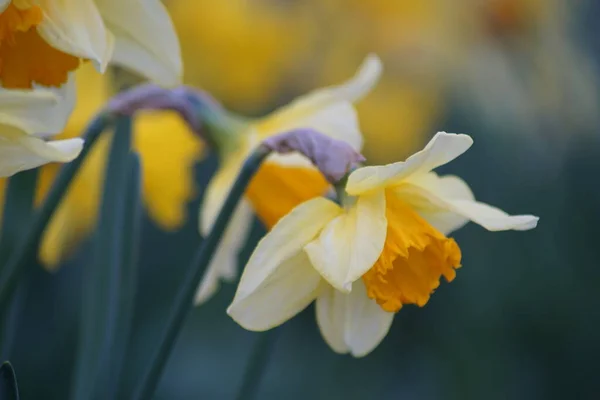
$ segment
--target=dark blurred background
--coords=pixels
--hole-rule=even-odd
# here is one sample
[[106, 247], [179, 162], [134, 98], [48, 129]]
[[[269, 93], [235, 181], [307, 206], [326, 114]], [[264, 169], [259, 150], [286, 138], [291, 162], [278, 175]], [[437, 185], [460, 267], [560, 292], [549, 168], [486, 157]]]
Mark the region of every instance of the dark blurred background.
[[[366, 139], [365, 154], [372, 163], [398, 161], [418, 149], [438, 130], [470, 134], [476, 142], [470, 151], [440, 171], [463, 176], [479, 199], [511, 212], [540, 215], [540, 224], [534, 231], [491, 233], [471, 223], [454, 235], [463, 250], [463, 266], [452, 284], [443, 284], [425, 308], [405, 307], [396, 317], [389, 335], [373, 353], [361, 359], [337, 355], [320, 338], [312, 306], [279, 329], [258, 399], [474, 399], [600, 399], [600, 261], [597, 228], [600, 224], [600, 155], [598, 71], [600, 2], [594, 1], [521, 0], [169, 0], [168, 4], [182, 40], [187, 83], [209, 90], [230, 109], [251, 116], [263, 114], [313, 88], [347, 80], [368, 52], [377, 52], [384, 62], [385, 74], [377, 89], [357, 107]], [[82, 272], [89, 263], [89, 243], [79, 247], [55, 273], [39, 268], [21, 288], [18, 327], [9, 355], [18, 375], [23, 399], [67, 399], [77, 337]], [[226, 283], [214, 298], [194, 311], [178, 342], [157, 393], [156, 399], [234, 399], [253, 346], [260, 334], [244, 331], [224, 313], [236, 287]], [[199, 241], [197, 215], [205, 185], [217, 162], [210, 156], [195, 165], [196, 189], [183, 199], [189, 202], [180, 223], [164, 224], [152, 206], [144, 225], [132, 355], [123, 372], [126, 383], [146, 363], [173, 297]], [[258, 222], [239, 261], [244, 261], [263, 232]], [[144, 165], [153, 165], [153, 161], [142, 156]], [[92, 86], [82, 79], [84, 92]]]

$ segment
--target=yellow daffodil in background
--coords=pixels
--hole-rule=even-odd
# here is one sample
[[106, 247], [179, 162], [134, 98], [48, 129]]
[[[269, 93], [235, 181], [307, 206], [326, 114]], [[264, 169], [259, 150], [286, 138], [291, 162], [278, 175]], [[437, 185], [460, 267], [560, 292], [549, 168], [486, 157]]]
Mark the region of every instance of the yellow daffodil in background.
[[[376, 56], [372, 55], [367, 58], [354, 78], [342, 85], [317, 90], [296, 100], [266, 117], [243, 125], [235, 136], [237, 142], [227, 146], [226, 151], [222, 151], [220, 168], [209, 184], [201, 211], [201, 231], [204, 235], [209, 232], [228, 193], [245, 159], [261, 141], [270, 136], [297, 128], [311, 128], [329, 136], [345, 141], [358, 151], [362, 146], [362, 137], [353, 103], [370, 91], [377, 81], [381, 71], [381, 63]], [[233, 279], [237, 274], [237, 256], [250, 226], [253, 209], [266, 227], [271, 227], [292, 208], [306, 200], [324, 194], [329, 185], [307, 159], [298, 154], [284, 155], [272, 155], [259, 170], [247, 189], [246, 196], [236, 210], [198, 291], [196, 302], [203, 302], [217, 289], [219, 279]]]
[[205, 89], [229, 108], [237, 112], [248, 114], [262, 112], [275, 105], [274, 101], [281, 93], [281, 89], [291, 82], [291, 72], [302, 67], [301, 60], [311, 57], [312, 44], [315, 40], [312, 28], [312, 20], [300, 2], [250, 2], [246, 0], [229, 0], [225, 2], [216, 2], [212, 0], [169, 0], [167, 6], [176, 25], [181, 43], [184, 62], [186, 66], [184, 81], [188, 84]]
[[[185, 204], [195, 195], [193, 164], [202, 156], [202, 143], [175, 112], [137, 114], [134, 123], [133, 147], [140, 154], [143, 172], [143, 198], [148, 212], [152, 219], [164, 229], [173, 230], [181, 226], [186, 218]], [[84, 163], [53, 218], [45, 234], [41, 248], [41, 259], [48, 268], [55, 268], [84, 237], [93, 230], [97, 218], [109, 141], [108, 135], [99, 140]], [[84, 66], [77, 73], [78, 83], [77, 88], [80, 99], [66, 129], [59, 137], [67, 140], [79, 136], [91, 118], [104, 106], [110, 95], [108, 80], [88, 66]], [[56, 176], [60, 165], [50, 164], [41, 169], [40, 185], [38, 193], [38, 201], [44, 197]]]
[[32, 89], [35, 84], [54, 87], [60, 86], [68, 80], [70, 72], [78, 68], [83, 60], [91, 61], [102, 72], [110, 61], [125, 66], [161, 84], [172, 85], [178, 84], [182, 71], [178, 41], [169, 16], [159, 0], [47, 0], [42, 2], [31, 0], [0, 0], [0, 81], [3, 87], [14, 89]]
[[69, 86], [73, 86], [73, 82], [60, 89], [37, 89], [32, 91], [0, 89], [0, 177], [6, 177], [20, 171], [40, 166], [49, 162], [68, 162], [77, 156], [81, 150], [83, 141], [78, 138], [71, 138], [63, 140], [46, 141], [47, 138], [61, 131], [74, 105], [74, 93]]
[[443, 276], [449, 281], [453, 280], [461, 262], [461, 252], [456, 242], [446, 235], [466, 224], [470, 220], [491, 231], [533, 229], [539, 218], [529, 215], [510, 216], [497, 208], [476, 201], [467, 184], [457, 176], [438, 176], [432, 170], [455, 159], [471, 146], [473, 140], [467, 135], [442, 133], [437, 134], [424, 149], [402, 162], [386, 165], [359, 168], [349, 175], [341, 205], [321, 197], [310, 200], [300, 205], [280, 220], [258, 245], [245, 268], [236, 295], [228, 310], [229, 315], [247, 330], [264, 331], [279, 325], [295, 315], [315, 300], [317, 321], [324, 339], [335, 352], [363, 356], [373, 350], [387, 334], [395, 313], [406, 304], [425, 305]]

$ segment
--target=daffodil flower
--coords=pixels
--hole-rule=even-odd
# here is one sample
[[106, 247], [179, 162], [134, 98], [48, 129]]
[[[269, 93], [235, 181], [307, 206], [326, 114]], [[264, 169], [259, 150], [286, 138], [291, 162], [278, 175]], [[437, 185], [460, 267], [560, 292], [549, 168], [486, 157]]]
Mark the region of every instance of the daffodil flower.
[[74, 91], [69, 87], [72, 83], [60, 89], [37, 89], [32, 91], [0, 89], [0, 177], [6, 177], [23, 170], [34, 168], [50, 162], [68, 162], [75, 158], [81, 150], [83, 142], [80, 138], [73, 138], [62, 140], [47, 140], [51, 136], [60, 132], [74, 105]]
[[[317, 90], [302, 97], [264, 118], [242, 125], [230, 141], [220, 148], [221, 166], [207, 188], [200, 218], [200, 230], [204, 235], [209, 232], [232, 185], [246, 158], [263, 140], [276, 134], [296, 129], [307, 128], [313, 129], [333, 138], [347, 142], [358, 151], [362, 146], [362, 136], [353, 104], [370, 91], [377, 81], [381, 72], [381, 61], [372, 54], [365, 61], [355, 76], [344, 84]], [[313, 166], [308, 159], [299, 154], [282, 155], [272, 154], [263, 165], [252, 180], [243, 199], [237, 208], [200, 286], [196, 298], [197, 304], [206, 300], [217, 290], [220, 279], [231, 280], [237, 276], [237, 253], [241, 248], [249, 229], [253, 210], [266, 226], [270, 227], [294, 207], [304, 201], [326, 193], [329, 184]]]
[[90, 60], [99, 71], [103, 72], [109, 62], [125, 66], [160, 84], [174, 85], [179, 82], [182, 70], [179, 46], [173, 26], [165, 9], [160, 0], [0, 0], [0, 80], [2, 87], [10, 89], [32, 89], [37, 85], [56, 87], [63, 85], [80, 65], [82, 60]]
[[315, 301], [317, 321], [324, 339], [334, 351], [361, 357], [372, 351], [387, 334], [395, 314], [406, 304], [425, 306], [443, 276], [449, 281], [454, 279], [461, 260], [461, 252], [456, 242], [446, 235], [466, 224], [470, 220], [491, 231], [533, 229], [539, 219], [531, 215], [511, 216], [492, 206], [476, 201], [467, 184], [457, 176], [439, 176], [432, 170], [455, 159], [471, 146], [473, 140], [467, 135], [442, 133], [437, 134], [424, 149], [404, 161], [388, 165], [359, 168], [349, 175], [341, 205], [321, 197], [304, 202], [282, 218], [260, 242], [246, 265], [234, 299], [227, 313], [244, 328], [255, 331], [268, 330], [283, 323]]
[[[186, 220], [186, 205], [196, 194], [193, 166], [202, 155], [203, 142], [189, 127], [175, 111], [141, 112], [133, 120], [133, 149], [139, 153], [142, 164], [143, 201], [149, 216], [160, 228], [171, 231], [178, 229]], [[39, 258], [47, 269], [56, 269], [60, 264], [94, 228], [97, 220], [110, 137], [108, 132], [94, 145], [50, 222], [42, 239]], [[65, 129], [61, 131], [59, 127], [65, 121], [54, 121], [61, 141], [47, 142], [47, 145], [62, 148], [82, 143], [78, 137], [96, 113], [105, 106], [112, 94], [108, 80], [88, 65], [77, 71], [77, 92], [79, 99]], [[48, 192], [58, 173], [60, 165], [53, 163], [41, 167], [36, 201], [41, 201]], [[10, 158], [14, 148], [5, 152], [0, 141], [0, 167]], [[31, 132], [39, 131], [42, 125], [34, 119], [25, 119]], [[0, 109], [0, 123], [4, 123], [8, 117], [14, 117], [14, 110], [4, 115]], [[5, 181], [0, 179], [0, 204], [4, 198], [2, 190]], [[26, 140], [42, 140], [30, 135]], [[41, 118], [41, 114], [29, 110], [34, 115]], [[72, 99], [58, 104], [74, 103]], [[3, 104], [0, 90], [0, 105]], [[0, 129], [0, 140], [3, 135]]]

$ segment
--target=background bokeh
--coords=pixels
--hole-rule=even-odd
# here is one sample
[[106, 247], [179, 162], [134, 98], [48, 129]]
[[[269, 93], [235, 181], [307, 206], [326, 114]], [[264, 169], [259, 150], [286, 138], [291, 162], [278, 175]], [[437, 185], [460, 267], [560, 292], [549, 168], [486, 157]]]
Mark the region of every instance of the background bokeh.
[[[600, 292], [600, 247], [597, 243], [600, 220], [600, 124], [599, 119], [600, 3], [589, 0], [166, 0], [182, 42], [186, 83], [208, 90], [228, 108], [251, 117], [261, 115], [313, 88], [338, 83], [350, 77], [367, 53], [376, 52], [383, 60], [385, 73], [376, 90], [357, 106], [366, 141], [365, 154], [372, 163], [398, 161], [421, 147], [437, 130], [471, 134], [476, 142], [470, 151], [441, 171], [462, 176], [471, 185], [478, 198], [512, 213], [531, 213], [541, 217], [536, 231], [489, 233], [472, 223], [454, 235], [463, 250], [463, 266], [453, 284], [443, 284], [425, 308], [406, 307], [397, 315], [390, 334], [374, 352], [362, 360], [334, 354], [320, 338], [312, 307], [278, 329], [268, 368], [260, 386], [259, 399], [487, 399], [600, 399]], [[136, 129], [139, 151], [154, 155], [144, 158], [146, 207], [134, 336], [123, 377], [127, 383], [148, 359], [170, 303], [198, 243], [197, 212], [206, 183], [217, 162], [213, 156], [201, 160], [199, 146], [184, 135], [180, 145], [168, 140], [174, 124], [142, 121]], [[4, 351], [14, 363], [24, 399], [67, 399], [77, 335], [82, 272], [90, 262], [89, 245], [83, 244], [53, 273], [40, 268], [20, 288], [14, 343]], [[178, 342], [157, 393], [156, 399], [228, 399], [234, 396], [258, 334], [245, 331], [224, 314], [235, 287], [226, 283], [214, 299], [194, 311]], [[80, 223], [91, 216], [86, 204], [99, 202], [87, 185], [101, 185], [101, 174], [92, 173], [77, 181], [81, 193], [70, 203]], [[78, 96], [94, 103], [81, 123], [109, 96], [91, 83], [115, 78], [81, 77]], [[263, 231], [258, 223], [240, 260], [245, 260]], [[164, 214], [173, 203], [183, 203], [185, 213]], [[195, 172], [195, 185], [184, 185], [190, 170]], [[163, 191], [173, 195], [163, 202]]]

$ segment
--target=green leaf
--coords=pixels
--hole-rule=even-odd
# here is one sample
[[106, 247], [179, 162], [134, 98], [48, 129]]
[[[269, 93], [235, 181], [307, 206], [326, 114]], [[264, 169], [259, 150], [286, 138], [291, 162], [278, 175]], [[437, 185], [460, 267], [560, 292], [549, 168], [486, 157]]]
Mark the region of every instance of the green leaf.
[[[17, 245], [22, 238], [27, 227], [31, 220], [38, 177], [38, 168], [21, 172], [9, 178], [5, 194], [5, 200], [0, 235], [0, 268], [4, 266]], [[0, 351], [0, 359], [9, 359], [10, 351], [16, 332], [17, 323], [23, 301], [25, 287], [21, 285], [16, 294], [12, 297], [10, 305], [4, 310], [0, 310]]]
[[94, 398], [102, 399], [111, 398], [110, 393], [115, 391], [114, 373], [112, 369], [115, 356], [113, 352], [119, 318], [120, 301], [122, 290], [121, 279], [124, 256], [126, 203], [123, 194], [128, 191], [131, 141], [131, 117], [119, 117], [116, 122], [116, 128], [109, 155], [105, 177], [103, 195], [96, 235], [94, 239], [93, 262], [86, 266], [84, 273], [79, 349], [76, 356], [75, 373], [71, 395], [73, 399], [82, 400]]
[[214, 254], [234, 211], [252, 178], [272, 150], [260, 145], [246, 160], [235, 181], [220, 211], [210, 232], [198, 249], [193, 261], [188, 268], [180, 289], [176, 296], [170, 309], [164, 329], [161, 333], [156, 349], [152, 353], [152, 357], [140, 380], [136, 385], [133, 399], [140, 400], [150, 399], [158, 385], [162, 372], [187, 317], [193, 307], [193, 301], [196, 290], [204, 274], [205, 270]]
[[113, 117], [107, 113], [101, 113], [88, 127], [84, 135], [85, 144], [79, 156], [71, 162], [63, 166], [57, 178], [42, 205], [36, 212], [31, 223], [28, 227], [24, 239], [19, 241], [12, 252], [7, 262], [0, 271], [0, 311], [5, 309], [18, 285], [20, 278], [29, 268], [33, 268], [34, 264], [30, 262], [32, 256], [36, 254], [37, 247], [45, 228], [68, 188], [70, 183], [98, 138], [105, 129], [111, 122]]
[[19, 400], [19, 394], [16, 376], [13, 368], [11, 364], [7, 361], [0, 366], [0, 400]]
[[4, 265], [8, 259], [12, 250], [15, 248], [26, 227], [30, 221], [33, 209], [33, 205], [38, 177], [38, 168], [21, 172], [9, 178], [5, 194], [5, 199], [0, 236], [0, 266]]
[[[125, 360], [125, 356], [131, 335], [137, 284], [138, 262], [140, 246], [140, 238], [142, 215], [141, 199], [142, 191], [142, 174], [139, 156], [131, 153], [129, 158], [128, 179], [125, 195], [125, 204], [122, 266], [120, 277], [121, 289], [119, 295], [119, 312], [117, 322], [115, 340], [113, 347], [113, 378], [117, 385], [117, 391], [120, 387], [121, 374]], [[114, 393], [110, 393], [110, 398], [114, 398]]]

